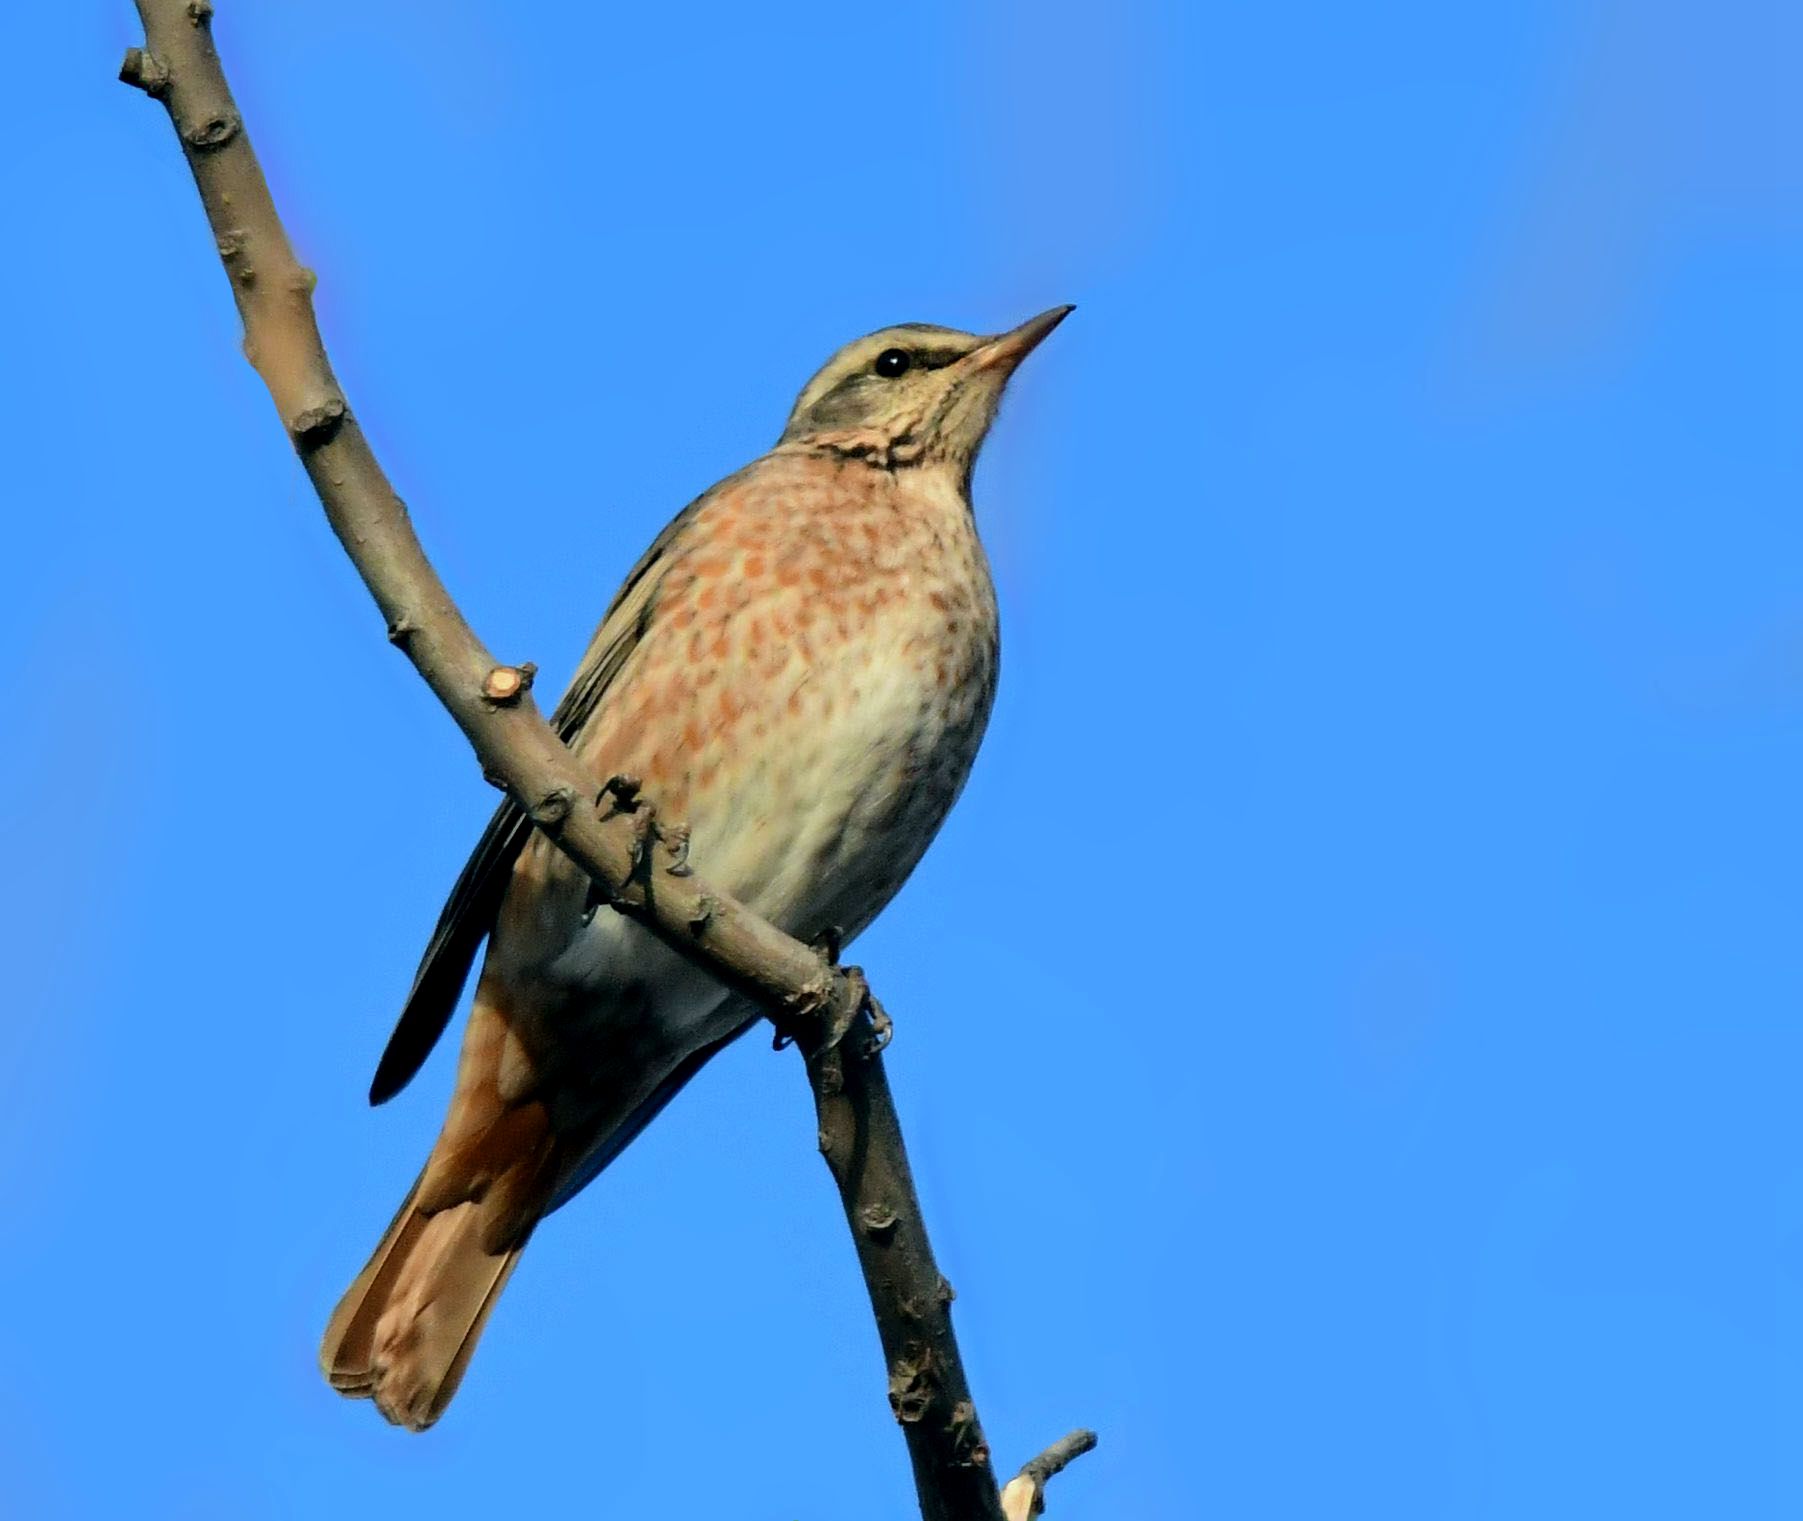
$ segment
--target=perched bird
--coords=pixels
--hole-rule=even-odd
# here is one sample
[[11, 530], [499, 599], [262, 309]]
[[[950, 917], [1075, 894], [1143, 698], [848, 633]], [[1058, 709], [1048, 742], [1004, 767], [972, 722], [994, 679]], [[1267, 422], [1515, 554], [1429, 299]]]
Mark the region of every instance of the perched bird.
[[[963, 786], [990, 713], [998, 663], [996, 599], [968, 497], [972, 465], [1011, 372], [1071, 309], [1060, 306], [995, 337], [912, 323], [885, 329], [842, 348], [804, 388], [774, 449], [699, 497], [659, 535], [618, 592], [551, 721], [597, 781], [632, 774], [663, 819], [686, 821], [696, 870], [789, 933], [805, 940], [858, 933], [882, 909], [916, 865]], [[756, 1011], [625, 917], [596, 907], [588, 879], [509, 802], [498, 810], [446, 904], [371, 1088], [374, 1103], [409, 1082], [446, 1026], [484, 936], [488, 943], [443, 1132], [383, 1239], [330, 1318], [320, 1357], [331, 1384], [412, 1430], [431, 1426], [454, 1394], [483, 1325], [537, 1222], [590, 1182], [712, 1056], [756, 1021]]]

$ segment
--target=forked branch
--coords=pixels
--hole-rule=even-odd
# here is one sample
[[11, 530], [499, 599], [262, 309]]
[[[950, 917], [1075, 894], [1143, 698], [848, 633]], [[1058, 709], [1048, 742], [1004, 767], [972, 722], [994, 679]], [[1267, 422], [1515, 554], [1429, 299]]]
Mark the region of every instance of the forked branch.
[[842, 1195], [889, 1366], [891, 1401], [906, 1436], [922, 1513], [930, 1521], [1016, 1521], [1036, 1508], [1044, 1478], [1069, 1459], [1040, 1458], [1008, 1486], [1011, 1498], [1027, 1493], [1026, 1510], [1003, 1506], [950, 1324], [950, 1292], [933, 1259], [881, 1059], [877, 1026], [887, 1024], [857, 969], [838, 967], [705, 882], [679, 857], [643, 870], [644, 821], [601, 803], [606, 793], [561, 744], [531, 697], [532, 667], [497, 662], [469, 628], [423, 552], [404, 507], [374, 456], [332, 372], [312, 309], [313, 278], [292, 251], [213, 47], [210, 0], [137, 0], [147, 46], [128, 51], [119, 76], [165, 104], [194, 179], [244, 325], [246, 354], [260, 374], [331, 524], [386, 619], [390, 639], [402, 649], [466, 735], [482, 767], [594, 881], [598, 895], [761, 1008], [782, 1032], [802, 1040], [818, 1112], [821, 1145]]

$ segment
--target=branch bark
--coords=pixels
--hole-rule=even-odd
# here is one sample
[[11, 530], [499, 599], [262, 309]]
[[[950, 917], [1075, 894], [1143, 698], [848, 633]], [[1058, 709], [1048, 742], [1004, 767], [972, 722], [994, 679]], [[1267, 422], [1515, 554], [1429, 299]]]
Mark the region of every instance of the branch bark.
[[1069, 1433], [1024, 1466], [1019, 1474], [1002, 1489], [1000, 1500], [1007, 1521], [1030, 1521], [1044, 1512], [1044, 1490], [1046, 1483], [1078, 1457], [1094, 1449], [1099, 1443], [1094, 1431], [1080, 1428]]
[[[821, 1143], [850, 1224], [889, 1368], [891, 1403], [906, 1437], [921, 1510], [927, 1521], [1015, 1521], [1004, 1510], [949, 1318], [952, 1293], [934, 1261], [880, 1055], [889, 1024], [858, 968], [834, 965], [692, 873], [677, 854], [660, 861], [653, 814], [629, 785], [598, 786], [557, 738], [530, 695], [533, 667], [499, 663], [475, 636], [424, 554], [405, 508], [376, 459], [332, 371], [312, 310], [313, 275], [296, 260], [212, 44], [212, 0], [136, 0], [147, 46], [128, 50], [119, 77], [165, 104], [194, 179], [244, 325], [246, 354], [262, 378], [334, 530], [386, 619], [389, 639], [404, 651], [469, 740], [483, 768], [592, 879], [608, 902], [763, 1009], [782, 1034], [804, 1042]], [[1030, 1488], [1036, 1506], [1043, 1475]]]

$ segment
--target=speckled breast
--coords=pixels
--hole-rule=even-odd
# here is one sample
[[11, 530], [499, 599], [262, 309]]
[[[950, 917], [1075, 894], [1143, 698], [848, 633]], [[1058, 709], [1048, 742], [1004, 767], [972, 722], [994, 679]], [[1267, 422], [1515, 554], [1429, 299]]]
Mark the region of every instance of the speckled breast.
[[640, 643], [576, 748], [598, 776], [636, 773], [664, 818], [687, 821], [697, 870], [789, 930], [810, 937], [831, 925], [853, 934], [873, 917], [916, 864], [964, 784], [991, 707], [997, 668], [996, 606], [988, 569], [958, 478], [934, 466], [892, 470], [809, 452], [778, 451], [731, 479], [700, 502], [666, 554]]

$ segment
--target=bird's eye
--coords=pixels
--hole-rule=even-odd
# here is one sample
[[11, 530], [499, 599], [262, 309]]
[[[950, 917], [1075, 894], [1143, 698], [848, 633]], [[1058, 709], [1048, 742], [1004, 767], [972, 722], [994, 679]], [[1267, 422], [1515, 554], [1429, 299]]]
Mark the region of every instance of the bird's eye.
[[884, 351], [876, 358], [874, 368], [877, 375], [884, 378], [897, 378], [907, 372], [911, 366], [911, 357], [907, 351], [897, 348], [893, 348]]

